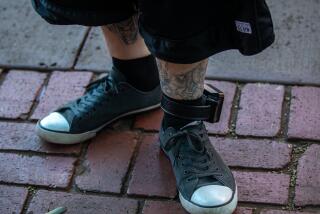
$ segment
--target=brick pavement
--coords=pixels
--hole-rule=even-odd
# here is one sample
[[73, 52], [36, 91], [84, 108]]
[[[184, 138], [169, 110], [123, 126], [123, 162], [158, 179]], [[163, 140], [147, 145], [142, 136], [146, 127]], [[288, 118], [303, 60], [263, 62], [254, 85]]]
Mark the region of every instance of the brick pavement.
[[[50, 145], [40, 140], [34, 133], [35, 121], [62, 103], [84, 93], [84, 88], [97, 74], [91, 72], [67, 71], [49, 71], [41, 72], [34, 70], [29, 71], [4, 69], [0, 76], [0, 202], [0, 214], [25, 213], [34, 214], [43, 213], [57, 206], [67, 206], [69, 213], [153, 213], [157, 214], [185, 213], [178, 202], [174, 178], [168, 161], [158, 147], [157, 134], [163, 113], [160, 109], [128, 118], [104, 130], [95, 138], [81, 145], [67, 146]], [[211, 142], [222, 155], [235, 174], [239, 190], [239, 206], [235, 214], [287, 214], [320, 213], [320, 141], [319, 128], [320, 88], [314, 87], [267, 84], [259, 83], [241, 83], [213, 81], [228, 95], [220, 123], [213, 125], [207, 124]]]
[[[96, 213], [178, 214], [186, 213], [179, 204], [173, 176], [168, 161], [158, 147], [157, 136], [163, 113], [160, 109], [124, 119], [105, 129], [95, 138], [80, 145], [66, 146], [45, 143], [35, 135], [34, 128], [36, 121], [60, 105], [81, 95], [90, 81], [98, 77], [101, 71], [105, 71], [111, 67], [111, 58], [105, 47], [102, 35], [98, 28], [90, 28], [75, 26], [55, 26], [46, 24], [32, 9], [29, 0], [17, 1], [4, 0], [0, 2], [1, 35], [0, 46], [0, 214], [42, 214], [58, 206], [66, 206], [69, 213], [79, 214]], [[320, 117], [319, 59], [318, 26], [318, 9], [319, 1], [301, 1], [271, 0], [270, 4], [278, 34], [292, 36], [279, 36], [274, 46], [256, 57], [239, 57], [230, 52], [212, 57], [209, 64], [208, 74], [229, 79], [235, 78], [234, 81], [210, 81], [224, 92], [226, 97], [220, 122], [216, 124], [206, 124], [210, 135], [210, 140], [234, 172], [238, 185], [240, 202], [235, 214], [311, 214], [320, 213]], [[250, 82], [236, 82], [240, 79], [245, 80], [263, 80], [269, 83]], [[299, 82], [298, 86], [289, 81]], [[278, 84], [285, 81], [288, 85]], [[301, 32], [305, 35], [302, 40]]]

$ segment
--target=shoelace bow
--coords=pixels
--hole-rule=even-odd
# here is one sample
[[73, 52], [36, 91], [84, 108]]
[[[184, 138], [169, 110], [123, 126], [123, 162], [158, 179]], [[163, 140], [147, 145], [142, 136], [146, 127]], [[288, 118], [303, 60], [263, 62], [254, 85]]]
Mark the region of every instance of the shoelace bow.
[[[87, 86], [87, 90], [85, 95], [81, 97], [70, 105], [68, 107], [76, 116], [81, 117], [85, 114], [85, 115], [89, 115], [92, 112], [96, 110], [97, 105], [101, 105], [109, 100], [110, 96], [112, 96], [120, 92], [116, 85], [113, 79], [109, 76], [109, 75], [105, 77], [97, 80], [91, 83]], [[108, 96], [104, 95], [108, 94]]]
[[[178, 146], [177, 150], [177, 154], [174, 155], [178, 160], [182, 162], [181, 164], [186, 168], [184, 171], [184, 175], [187, 179], [187, 181], [197, 178], [212, 176], [215, 178], [215, 176], [221, 176], [221, 174], [218, 167], [213, 167], [215, 168], [210, 167], [212, 161], [215, 166], [215, 162], [211, 154], [202, 143], [202, 138], [201, 136], [205, 133], [196, 133], [192, 131], [188, 130], [182, 130], [173, 135], [169, 137], [168, 142], [164, 148], [170, 150], [173, 146]], [[187, 145], [190, 147], [185, 151], [183, 156], [181, 153], [182, 140], [186, 139]], [[200, 149], [195, 149], [194, 143], [199, 143]]]

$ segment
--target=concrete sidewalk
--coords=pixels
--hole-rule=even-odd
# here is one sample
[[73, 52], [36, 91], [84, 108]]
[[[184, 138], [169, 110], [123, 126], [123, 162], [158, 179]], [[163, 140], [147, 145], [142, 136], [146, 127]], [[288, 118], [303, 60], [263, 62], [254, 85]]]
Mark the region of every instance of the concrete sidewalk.
[[[163, 113], [160, 109], [118, 121], [102, 131], [97, 137], [80, 145], [68, 146], [52, 145], [41, 141], [33, 132], [37, 120], [62, 104], [83, 94], [86, 86], [111, 64], [98, 28], [89, 29], [80, 27], [53, 27], [46, 24], [30, 10], [30, 3], [25, 0], [21, 2], [5, 0], [0, 2], [1, 37], [0, 46], [0, 214], [20, 213], [27, 214], [42, 214], [58, 206], [64, 206], [68, 208], [67, 214], [141, 213], [148, 214], [172, 214], [185, 213], [179, 203], [173, 175], [168, 161], [159, 149], [157, 135]], [[239, 206], [235, 214], [301, 214], [320, 213], [320, 87], [315, 83], [311, 85], [307, 82], [287, 81], [285, 85], [279, 83], [277, 77], [248, 82], [235, 77], [229, 81], [221, 81], [213, 80], [213, 84], [223, 91], [226, 97], [221, 120], [218, 124], [207, 124], [211, 141], [233, 171], [237, 181], [239, 192]], [[316, 5], [320, 1], [312, 0]]]

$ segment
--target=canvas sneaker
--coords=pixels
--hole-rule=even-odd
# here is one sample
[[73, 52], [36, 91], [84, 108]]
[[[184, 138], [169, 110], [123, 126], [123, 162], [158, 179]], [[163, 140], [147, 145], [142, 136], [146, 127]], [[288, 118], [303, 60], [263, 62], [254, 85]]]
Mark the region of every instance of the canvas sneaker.
[[119, 72], [113, 69], [107, 76], [94, 82], [89, 85], [85, 94], [81, 97], [59, 108], [42, 119], [37, 122], [36, 129], [37, 134], [43, 139], [49, 142], [60, 144], [72, 144], [82, 142], [95, 136], [97, 132], [107, 125], [116, 120], [123, 117], [157, 108], [160, 106], [161, 94], [160, 84], [152, 90], [147, 92], [141, 91], [126, 82], [125, 77]]
[[210, 143], [205, 125], [200, 120], [189, 124], [177, 130], [173, 127], [169, 127], [165, 130], [161, 128], [159, 137], [161, 148], [170, 160], [175, 176], [180, 200], [183, 207], [192, 214], [232, 214], [236, 207], [237, 203], [237, 187], [233, 175], [228, 167]]

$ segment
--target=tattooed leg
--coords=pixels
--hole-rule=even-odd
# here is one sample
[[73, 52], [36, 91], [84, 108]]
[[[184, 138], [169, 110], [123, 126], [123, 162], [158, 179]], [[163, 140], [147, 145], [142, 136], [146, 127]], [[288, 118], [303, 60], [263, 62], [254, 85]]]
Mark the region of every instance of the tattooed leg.
[[208, 60], [206, 59], [202, 61], [196, 63], [190, 64], [177, 64], [168, 62], [158, 59], [157, 61], [160, 74], [160, 81], [163, 94], [164, 92], [168, 96], [174, 99], [183, 100], [193, 100], [198, 98], [202, 96], [204, 88], [204, 82], [205, 76]]
[[112, 32], [118, 35], [124, 43], [128, 45], [136, 42], [138, 35], [138, 19], [137, 15], [136, 15], [124, 21], [118, 23], [107, 25], [107, 28]]
[[104, 26], [101, 27], [104, 35], [105, 40], [111, 56], [120, 59], [132, 59], [139, 58], [150, 55], [150, 53], [145, 44], [143, 39], [140, 35], [138, 29], [138, 25], [137, 16], [133, 16], [125, 21]]

